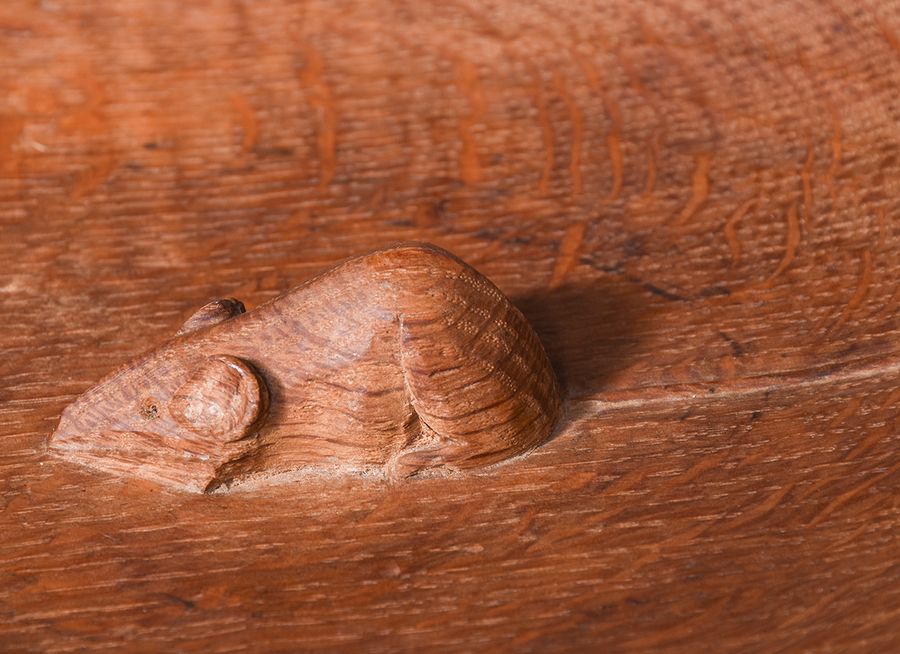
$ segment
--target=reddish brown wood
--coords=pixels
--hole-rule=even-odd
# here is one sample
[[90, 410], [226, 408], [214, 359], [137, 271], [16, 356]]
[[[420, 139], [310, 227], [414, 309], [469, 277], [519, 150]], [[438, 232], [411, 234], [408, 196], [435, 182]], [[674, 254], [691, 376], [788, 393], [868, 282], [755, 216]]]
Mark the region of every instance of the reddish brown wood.
[[[8, 651], [510, 651], [900, 651], [900, 502], [900, 218], [897, 90], [900, 86], [900, 8], [896, 3], [652, 1], [614, 2], [199, 1], [0, 2], [0, 649]], [[567, 398], [559, 433], [528, 456], [490, 470], [397, 484], [323, 472], [290, 483], [209, 495], [172, 492], [148, 481], [94, 472], [47, 456], [46, 445], [64, 407], [110, 371], [172, 335], [205, 299], [235, 296], [257, 307], [342, 259], [403, 241], [428, 241], [452, 251], [484, 273], [521, 309], [545, 345]]]
[[187, 490], [208, 491], [254, 476], [258, 482], [279, 473], [307, 474], [323, 466], [346, 472], [410, 476], [425, 472], [442, 473], [489, 465], [534, 448], [548, 437], [560, 414], [560, 397], [556, 379], [539, 340], [522, 315], [490, 281], [449, 253], [431, 245], [406, 245], [382, 250], [346, 262], [248, 313], [237, 300], [214, 300], [195, 313], [171, 340], [115, 371], [68, 406], [50, 441], [51, 450], [67, 458], [113, 472], [141, 476]]

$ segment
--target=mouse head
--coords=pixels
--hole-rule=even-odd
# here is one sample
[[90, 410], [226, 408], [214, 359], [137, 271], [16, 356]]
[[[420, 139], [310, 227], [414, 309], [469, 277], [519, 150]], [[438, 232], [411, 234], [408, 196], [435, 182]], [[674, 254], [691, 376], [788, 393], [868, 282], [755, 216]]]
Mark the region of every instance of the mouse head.
[[[248, 362], [230, 354], [209, 351], [210, 347], [190, 333], [211, 325], [204, 319], [200, 326], [182, 330], [179, 337], [108, 377], [82, 395], [64, 411], [59, 426], [51, 437], [50, 447], [58, 453], [115, 472], [125, 472], [194, 490], [209, 490], [228, 478], [230, 469], [240, 460], [249, 456], [256, 447], [255, 437], [265, 420], [269, 404], [269, 395], [263, 376]], [[186, 328], [200, 315], [209, 316], [208, 304], [187, 323]]]

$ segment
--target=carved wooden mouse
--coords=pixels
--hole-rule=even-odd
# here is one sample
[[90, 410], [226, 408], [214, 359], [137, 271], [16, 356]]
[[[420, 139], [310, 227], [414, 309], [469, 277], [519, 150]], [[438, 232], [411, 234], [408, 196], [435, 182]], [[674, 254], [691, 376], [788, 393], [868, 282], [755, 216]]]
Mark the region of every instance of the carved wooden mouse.
[[525, 318], [488, 279], [449, 253], [431, 245], [403, 245], [349, 260], [246, 314], [237, 300], [218, 300], [203, 307], [188, 320], [175, 337], [105, 378], [66, 408], [49, 446], [61, 456], [111, 471], [143, 477], [184, 489], [209, 491], [234, 479], [314, 468], [384, 471], [400, 478], [431, 468], [458, 470], [491, 464], [534, 448], [549, 436], [561, 410], [557, 381], [540, 342]]

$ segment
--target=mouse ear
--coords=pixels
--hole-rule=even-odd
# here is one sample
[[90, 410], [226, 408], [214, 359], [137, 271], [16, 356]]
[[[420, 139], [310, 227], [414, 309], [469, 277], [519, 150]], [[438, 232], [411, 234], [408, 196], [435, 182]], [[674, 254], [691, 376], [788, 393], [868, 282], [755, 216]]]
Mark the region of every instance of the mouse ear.
[[174, 394], [169, 405], [169, 411], [176, 423], [201, 436], [210, 437], [226, 442], [235, 441], [251, 434], [260, 427], [268, 408], [268, 392], [264, 380], [249, 364], [236, 357], [225, 355], [215, 355], [207, 358], [181, 387]]
[[221, 298], [208, 303], [195, 312], [182, 326], [175, 335], [180, 335], [219, 323], [241, 314], [246, 310], [242, 302], [233, 298]]

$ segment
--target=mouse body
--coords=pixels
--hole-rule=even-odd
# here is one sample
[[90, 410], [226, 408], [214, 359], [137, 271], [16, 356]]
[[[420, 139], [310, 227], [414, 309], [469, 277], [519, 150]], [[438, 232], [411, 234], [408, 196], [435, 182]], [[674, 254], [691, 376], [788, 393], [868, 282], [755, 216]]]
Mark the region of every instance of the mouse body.
[[247, 313], [238, 300], [216, 300], [197, 311], [173, 338], [111, 374], [65, 409], [49, 447], [60, 456], [110, 471], [142, 477], [187, 490], [208, 491], [240, 479], [323, 467], [337, 470], [378, 471], [397, 479], [434, 469], [460, 470], [492, 464], [531, 449], [548, 437], [561, 411], [558, 383], [540, 341], [524, 317], [489, 280], [450, 253], [430, 245], [411, 244], [382, 250], [349, 260]]

